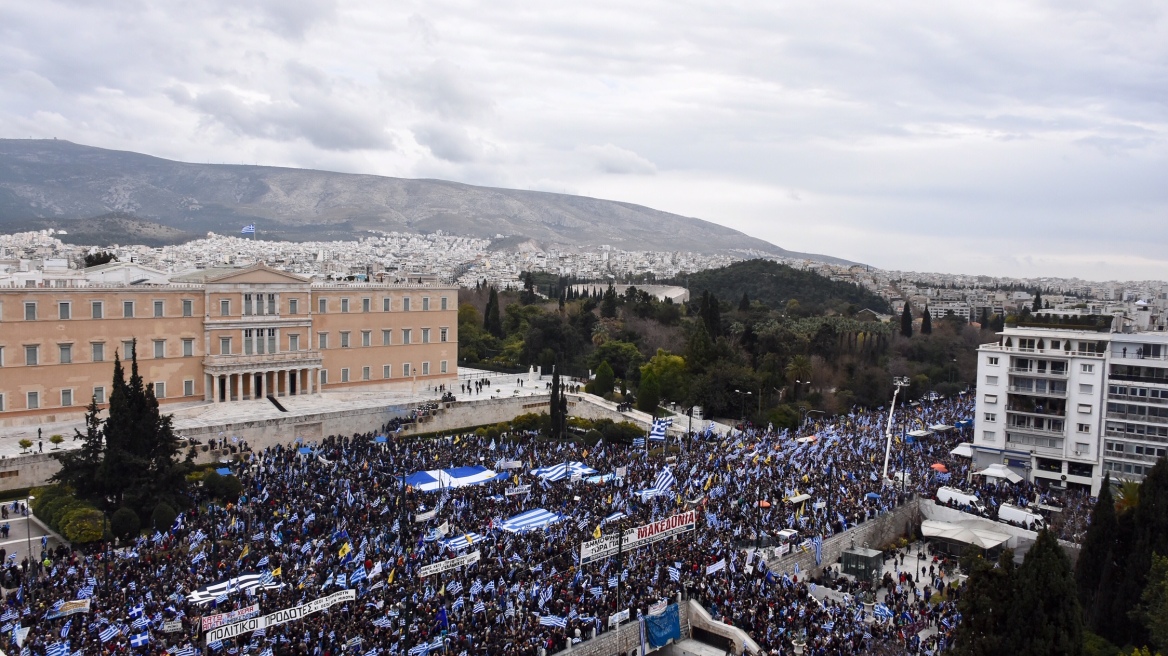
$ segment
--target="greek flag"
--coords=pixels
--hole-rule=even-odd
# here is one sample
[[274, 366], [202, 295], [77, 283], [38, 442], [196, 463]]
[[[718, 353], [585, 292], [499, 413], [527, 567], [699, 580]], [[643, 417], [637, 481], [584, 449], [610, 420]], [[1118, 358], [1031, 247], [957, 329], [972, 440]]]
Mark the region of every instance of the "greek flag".
[[561, 628], [566, 628], [567, 624], [567, 619], [565, 618], [551, 615], [545, 616], [540, 615], [539, 622], [541, 626], [549, 626]]
[[664, 441], [666, 437], [666, 431], [673, 423], [672, 419], [662, 418], [664, 419], [654, 419], [651, 430], [650, 429], [649, 439], [653, 441]]
[[429, 643], [424, 643], [411, 648], [408, 652], [408, 656], [421, 656], [427, 653], [429, 649]]
[[107, 642], [115, 638], [119, 633], [118, 628], [111, 626], [100, 632], [99, 636], [102, 642]]
[[463, 607], [465, 602], [463, 597], [460, 596], [452, 605], [452, 610], [458, 611]]
[[483, 587], [480, 581], [476, 580], [472, 585], [469, 591], [472, 597], [476, 596], [482, 592]]
[[447, 592], [453, 595], [459, 594], [462, 591], [463, 587], [462, 583], [458, 581], [454, 581], [449, 583], [446, 588]]
[[130, 638], [130, 645], [135, 648], [146, 647], [150, 641], [150, 636], [148, 632], [132, 635]]
[[69, 656], [68, 644], [59, 642], [49, 645], [46, 651], [46, 656]]
[[201, 552], [191, 559], [191, 564], [193, 565], [197, 564], [206, 560], [206, 552]]
[[632, 446], [636, 448], [645, 447], [645, 438], [641, 437], [633, 438]]
[[674, 484], [675, 478], [671, 471], [667, 468], [663, 468], [658, 475], [653, 488], [658, 494], [662, 494], [668, 491]]
[[617, 587], [619, 583], [617, 576], [614, 575], [609, 577], [608, 582], [608, 587], [613, 588]]
[[667, 569], [671, 580], [676, 582], [680, 581], [680, 570], [676, 567], [670, 565]]
[[817, 535], [812, 538], [812, 543], [814, 550], [815, 561], [817, 566], [821, 564], [822, 560], [822, 550], [823, 542], [822, 537]]
[[891, 620], [894, 615], [893, 613], [886, 605], [877, 603], [873, 609], [873, 613], [879, 620]]
[[485, 609], [485, 604], [482, 600], [478, 600], [475, 605], [473, 611], [474, 614], [485, 613], [486, 607]]
[[360, 581], [367, 579], [367, 573], [363, 566], [359, 565], [350, 577], [349, 582], [350, 585], [354, 585]]
[[245, 226], [241, 229], [241, 234], [254, 234], [256, 230], [255, 229], [255, 224], [253, 223]]

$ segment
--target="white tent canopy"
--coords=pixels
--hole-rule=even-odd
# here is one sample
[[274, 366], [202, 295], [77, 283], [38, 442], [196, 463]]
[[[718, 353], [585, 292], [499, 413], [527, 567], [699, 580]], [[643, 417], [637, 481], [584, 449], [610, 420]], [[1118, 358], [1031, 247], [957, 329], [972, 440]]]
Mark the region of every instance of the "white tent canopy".
[[1012, 483], [1017, 483], [1023, 480], [1021, 476], [1011, 470], [1003, 464], [997, 463], [991, 465], [980, 471], [976, 472], [977, 475], [981, 475], [992, 478], [1002, 478], [1007, 480]]
[[973, 454], [971, 444], [966, 442], [962, 442], [957, 447], [950, 451], [951, 455], [954, 455], [968, 458], [972, 458]]
[[922, 524], [922, 534], [927, 537], [934, 537], [977, 546], [983, 549], [991, 549], [1004, 544], [1010, 540], [1009, 535], [980, 528], [964, 526], [957, 524], [933, 520], [924, 520]]

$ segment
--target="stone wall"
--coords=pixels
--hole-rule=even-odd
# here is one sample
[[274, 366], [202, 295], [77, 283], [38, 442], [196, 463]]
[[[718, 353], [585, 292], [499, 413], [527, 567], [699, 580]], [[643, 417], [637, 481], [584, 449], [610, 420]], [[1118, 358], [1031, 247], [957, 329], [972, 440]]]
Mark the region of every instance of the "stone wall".
[[39, 453], [0, 458], [0, 490], [11, 490], [34, 487], [46, 484], [50, 477], [54, 475], [60, 468], [59, 463], [51, 457], [51, 452]]
[[796, 548], [794, 552], [778, 558], [770, 557], [767, 561], [768, 568], [778, 573], [793, 573], [797, 562], [803, 578], [816, 574], [824, 567], [836, 563], [843, 551], [853, 546], [877, 549], [902, 537], [906, 532], [906, 526], [911, 532], [920, 522], [919, 499], [912, 499], [899, 507], [860, 524], [842, 533], [825, 538], [822, 549], [822, 564], [816, 567], [814, 556], [814, 550], [810, 548], [805, 552]]
[[[640, 647], [639, 622], [635, 621], [629, 621], [615, 630], [606, 632], [595, 638], [588, 640], [559, 652], [557, 656], [638, 656]], [[679, 620], [682, 640], [689, 638], [691, 634], [690, 623], [690, 602], [683, 602], [679, 604]]]

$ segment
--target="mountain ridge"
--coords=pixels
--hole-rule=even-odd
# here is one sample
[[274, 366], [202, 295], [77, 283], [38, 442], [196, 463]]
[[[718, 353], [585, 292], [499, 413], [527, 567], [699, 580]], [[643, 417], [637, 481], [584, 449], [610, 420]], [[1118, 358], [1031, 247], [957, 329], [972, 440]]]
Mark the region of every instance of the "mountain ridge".
[[170, 237], [216, 232], [230, 234], [256, 221], [262, 238], [293, 241], [349, 239], [374, 232], [431, 233], [438, 230], [457, 235], [492, 238], [499, 234], [533, 240], [545, 246], [594, 247], [605, 243], [617, 249], [718, 253], [751, 252], [845, 264], [851, 262], [825, 255], [796, 253], [709, 221], [669, 213], [631, 203], [547, 192], [478, 186], [438, 179], [410, 179], [271, 166], [185, 163], [130, 151], [107, 150], [60, 140], [0, 139], [0, 232], [115, 214], [171, 229]]

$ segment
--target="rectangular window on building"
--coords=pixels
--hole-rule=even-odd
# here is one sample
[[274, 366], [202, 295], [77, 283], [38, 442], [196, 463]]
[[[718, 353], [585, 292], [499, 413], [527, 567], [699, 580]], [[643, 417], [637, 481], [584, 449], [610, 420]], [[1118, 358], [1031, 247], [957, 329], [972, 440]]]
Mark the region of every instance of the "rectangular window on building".
[[1091, 432], [1091, 428], [1090, 424], [1078, 423], [1077, 426], [1077, 432], [1080, 433], [1087, 434]]
[[60, 364], [72, 364], [72, 344], [61, 344], [59, 347], [59, 360]]
[[327, 299], [321, 297], [318, 301], [318, 314], [325, 314], [327, 311]]
[[193, 357], [194, 353], [194, 339], [182, 339], [182, 353], [183, 357]]
[[248, 316], [252, 315], [253, 311], [253, 301], [252, 294], [248, 293], [243, 295], [243, 315]]
[[35, 392], [27, 392], [26, 397], [26, 409], [39, 409], [39, 393], [34, 391]]
[[422, 311], [430, 311], [430, 297], [422, 297]]
[[1093, 384], [1079, 384], [1079, 392], [1082, 394], [1093, 394]]
[[289, 351], [300, 351], [300, 346], [299, 342], [300, 336], [299, 334], [293, 334], [289, 336]]
[[371, 367], [365, 365], [362, 369], [362, 379], [367, 381], [371, 379]]
[[293, 315], [298, 314], [298, 299], [289, 299], [289, 314]]
[[408, 377], [411, 375], [411, 367], [410, 363], [404, 363], [402, 366], [403, 376]]
[[440, 300], [440, 309], [445, 312], [448, 308], [448, 301], [447, 297], [443, 296]]
[[186, 397], [194, 396], [195, 393], [194, 388], [194, 380], [184, 380], [183, 385], [184, 385], [183, 394]]
[[349, 298], [341, 298], [341, 313], [349, 313]]
[[366, 313], [371, 312], [371, 308], [372, 300], [371, 298], [362, 298], [362, 312]]
[[102, 319], [104, 316], [104, 305], [102, 301], [91, 301], [91, 318], [96, 319]]
[[105, 355], [104, 350], [105, 344], [101, 342], [94, 343], [91, 343], [92, 362], [103, 362], [105, 359]]
[[105, 395], [105, 390], [104, 386], [95, 386], [93, 389], [93, 397], [98, 404], [102, 404], [106, 402]]
[[383, 365], [383, 378], [387, 379], [391, 378], [391, 365], [385, 364], [387, 365]]
[[1093, 410], [1092, 406], [1088, 404], [1078, 404], [1078, 412], [1084, 414], [1091, 414]]
[[24, 346], [25, 351], [26, 366], [35, 366], [39, 364], [39, 346], [33, 345]]
[[166, 397], [165, 390], [165, 382], [154, 382], [153, 385], [155, 396], [158, 399], [162, 399]]
[[231, 355], [231, 337], [220, 337], [220, 355]]
[[988, 442], [996, 442], [996, 435], [995, 431], [990, 431], [986, 430], [988, 431], [983, 431], [983, 441]]
[[67, 320], [71, 319], [71, 302], [58, 302], [59, 320]]
[[276, 294], [267, 294], [267, 314], [272, 315], [277, 314], [276, 307]]
[[384, 329], [380, 332], [382, 332], [382, 345], [387, 346], [391, 345], [391, 335], [392, 331]]
[[448, 341], [448, 328], [440, 328], [440, 342], [444, 343]]
[[999, 363], [999, 358], [995, 356], [991, 357], [987, 357], [987, 365], [993, 366], [997, 366]]
[[997, 403], [997, 395], [989, 394], [984, 395], [984, 403], [995, 404]]
[[404, 312], [408, 312], [411, 310], [410, 303], [411, 300], [409, 296], [403, 298], [402, 305]]
[[340, 382], [344, 383], [349, 382], [349, 368], [341, 368], [341, 380]]
[[35, 302], [25, 302], [24, 305], [24, 317], [26, 321], [35, 321], [37, 318], [37, 307]]
[[448, 373], [448, 361], [444, 360], [440, 362], [440, 373], [444, 374]]
[[318, 349], [323, 350], [328, 348], [328, 332], [322, 332], [318, 334]]
[[320, 383], [322, 386], [328, 384], [328, 369], [320, 369]]
[[277, 340], [276, 329], [270, 327], [267, 331], [268, 352], [273, 354], [277, 352]]
[[193, 317], [193, 300], [188, 299], [184, 299], [182, 302], [182, 317]]
[[134, 301], [123, 301], [123, 318], [134, 318]]
[[164, 302], [161, 300], [155, 300], [153, 303], [153, 316], [156, 318], [160, 318], [164, 316]]
[[989, 422], [996, 422], [996, 413], [984, 413], [984, 421]]
[[391, 312], [391, 300], [388, 296], [383, 299], [383, 312]]
[[367, 347], [371, 346], [371, 331], [366, 330], [361, 332], [362, 344], [363, 347]]
[[426, 344], [430, 343], [430, 329], [428, 328], [421, 329], [422, 335], [422, 344]]
[[341, 348], [350, 348], [350, 331], [340, 331], [340, 341]]
[[61, 407], [68, 407], [73, 405], [73, 389], [61, 389]]
[[403, 338], [402, 342], [405, 346], [411, 344], [411, 329], [402, 329]]
[[989, 385], [996, 386], [998, 383], [998, 376], [986, 376], [986, 384]]
[[165, 340], [154, 340], [153, 342], [154, 358], [161, 359], [166, 357], [165, 348]]
[[230, 316], [230, 299], [220, 299], [220, 316]]
[[423, 376], [431, 374], [430, 373], [430, 363], [428, 362], [423, 362], [422, 365], [422, 374]]
[[2, 412], [6, 410], [5, 400], [5, 396], [4, 394], [0, 394], [0, 412]]
[[249, 355], [253, 354], [254, 348], [254, 339], [253, 332], [250, 328], [243, 331], [243, 355]]
[[1081, 364], [1081, 373], [1094, 373], [1094, 364]]

